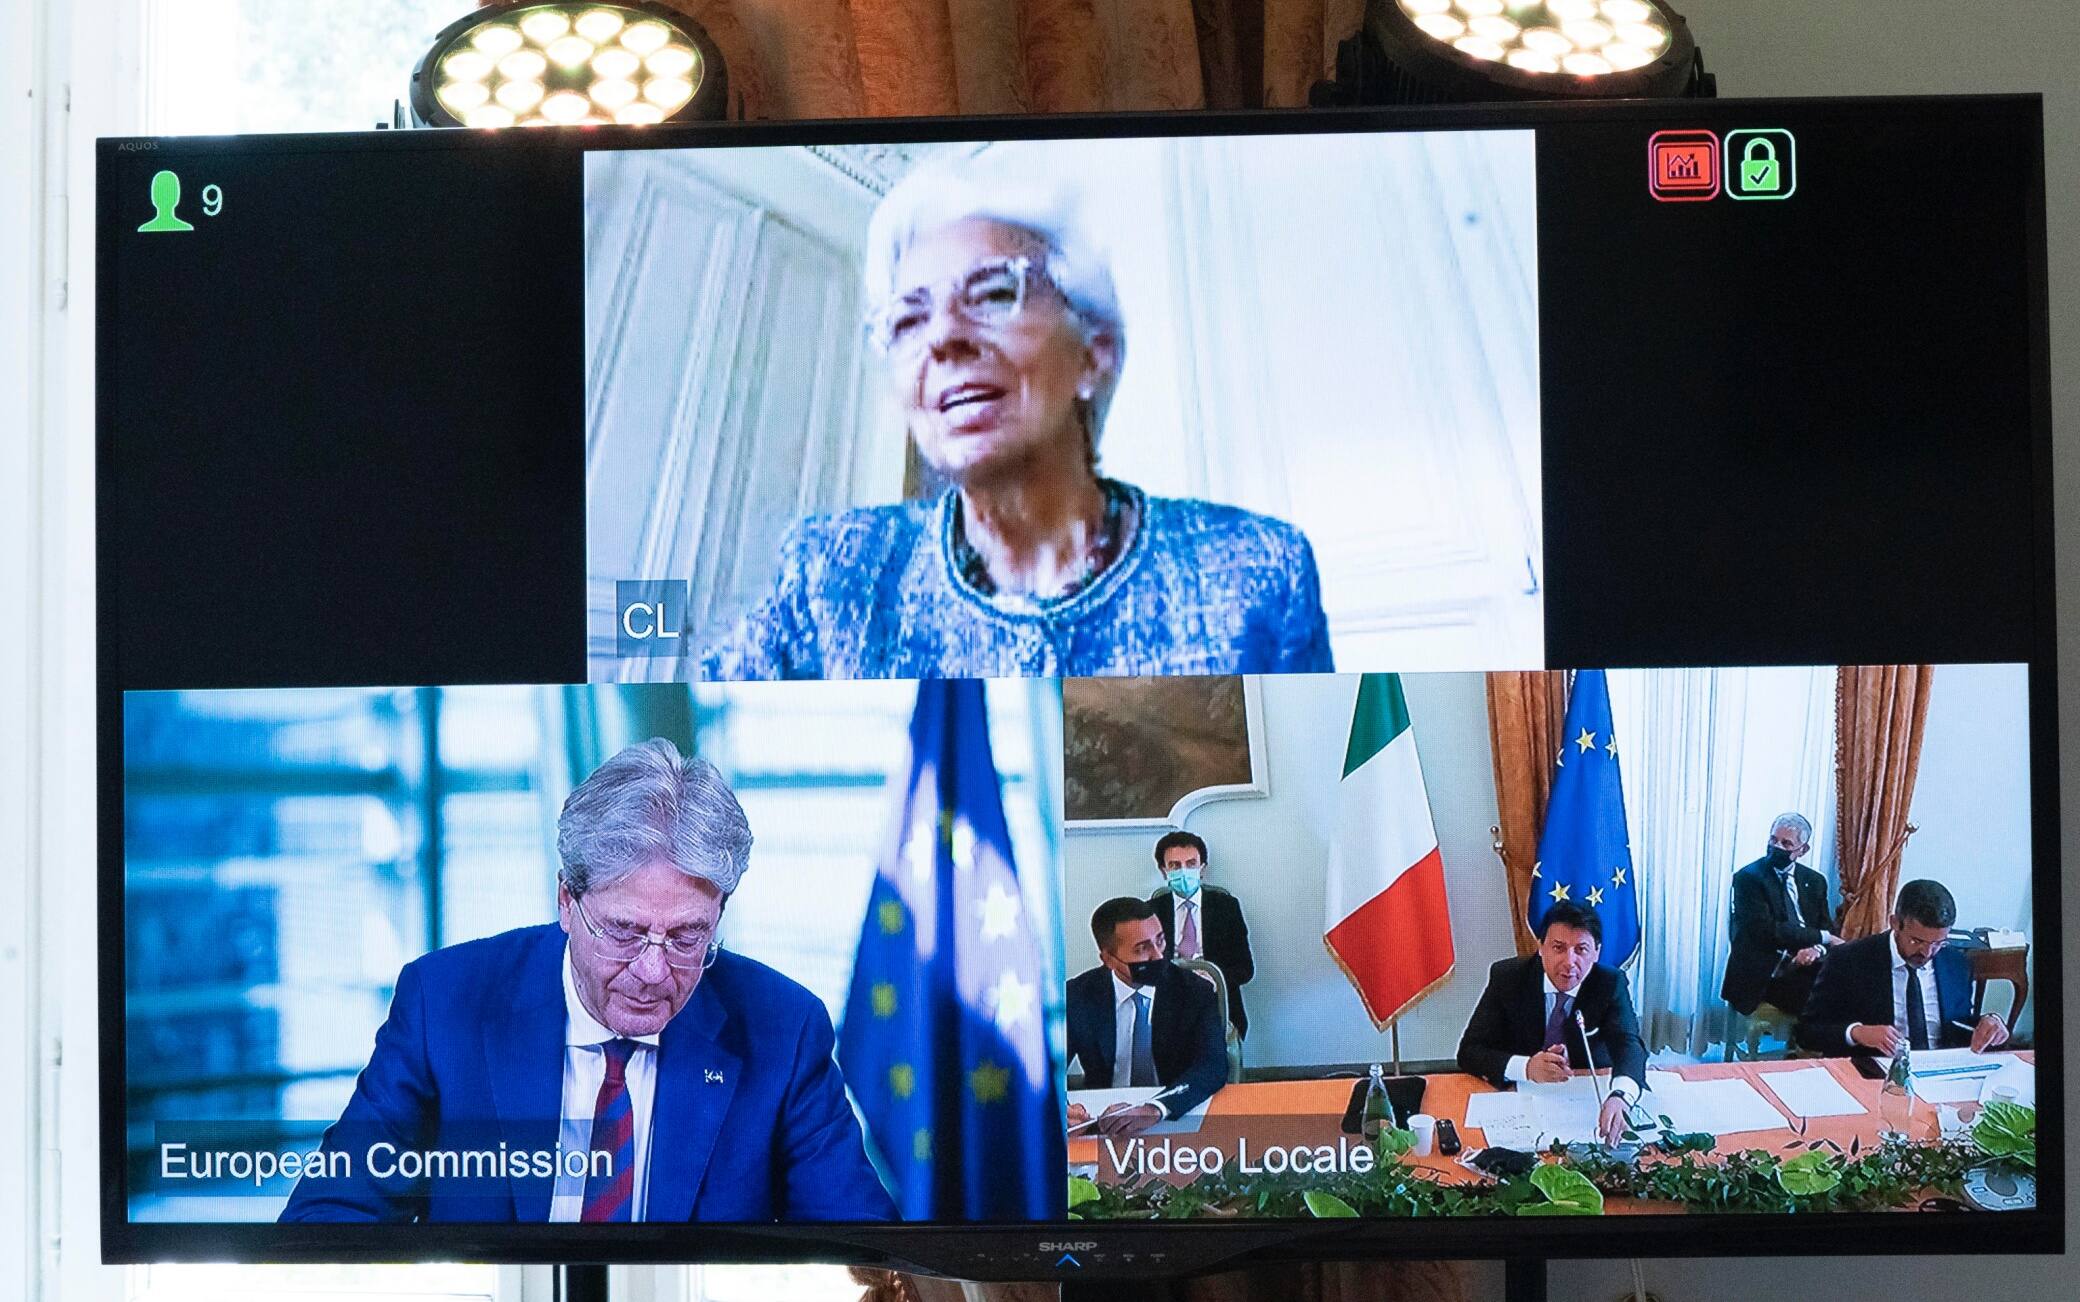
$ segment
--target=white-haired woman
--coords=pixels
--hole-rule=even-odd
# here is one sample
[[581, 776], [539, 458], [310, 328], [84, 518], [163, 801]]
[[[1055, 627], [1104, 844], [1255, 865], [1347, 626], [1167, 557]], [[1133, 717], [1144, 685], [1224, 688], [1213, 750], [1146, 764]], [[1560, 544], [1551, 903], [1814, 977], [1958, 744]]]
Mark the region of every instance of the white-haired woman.
[[882, 359], [918, 455], [951, 485], [935, 499], [804, 518], [788, 532], [773, 589], [703, 661], [709, 678], [1078, 676], [1328, 671], [1333, 667], [1312, 549], [1294, 526], [1230, 506], [1154, 496], [1098, 473], [1098, 444], [1125, 355], [1126, 329], [1105, 258], [1086, 236], [1071, 195], [984, 158], [923, 166], [887, 194], [870, 221], [865, 279], [870, 340]]

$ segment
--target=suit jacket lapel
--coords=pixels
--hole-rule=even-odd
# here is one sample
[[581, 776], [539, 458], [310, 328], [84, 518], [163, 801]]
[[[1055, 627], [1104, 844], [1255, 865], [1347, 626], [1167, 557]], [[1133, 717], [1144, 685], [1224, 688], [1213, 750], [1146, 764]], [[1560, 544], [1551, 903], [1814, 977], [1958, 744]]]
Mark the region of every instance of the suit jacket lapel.
[[[487, 1070], [501, 1132], [512, 1149], [527, 1151], [550, 1148], [556, 1140], [562, 1111], [562, 1087], [567, 1021], [562, 980], [563, 934], [550, 927], [527, 957], [514, 985], [520, 993], [511, 1003], [485, 1017], [481, 1034]], [[508, 1182], [518, 1222], [547, 1222], [553, 1190], [552, 1177], [514, 1176]]]
[[686, 1221], [692, 1219], [700, 1187], [741, 1074], [742, 1059], [719, 1042], [727, 1016], [711, 970], [682, 1011], [666, 1027], [660, 1038], [657, 1080], [652, 1110], [649, 1170], [645, 1216], [650, 1221]]
[[1513, 1002], [1517, 1024], [1515, 1028], [1515, 1042], [1519, 1044], [1536, 1044], [1529, 1052], [1534, 1054], [1547, 1046], [1543, 1042], [1547, 1010], [1542, 965], [1535, 955], [1521, 961], [1526, 965], [1519, 974], [1520, 992]]

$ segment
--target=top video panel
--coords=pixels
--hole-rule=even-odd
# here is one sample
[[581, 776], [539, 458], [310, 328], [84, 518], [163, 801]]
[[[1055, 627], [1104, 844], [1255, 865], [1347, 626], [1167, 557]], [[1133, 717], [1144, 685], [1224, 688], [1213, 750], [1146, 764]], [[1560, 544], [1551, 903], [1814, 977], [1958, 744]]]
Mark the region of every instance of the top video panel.
[[1535, 155], [1531, 131], [812, 146], [591, 153], [585, 168], [588, 676], [592, 681], [1142, 675], [1540, 666], [1543, 662]]

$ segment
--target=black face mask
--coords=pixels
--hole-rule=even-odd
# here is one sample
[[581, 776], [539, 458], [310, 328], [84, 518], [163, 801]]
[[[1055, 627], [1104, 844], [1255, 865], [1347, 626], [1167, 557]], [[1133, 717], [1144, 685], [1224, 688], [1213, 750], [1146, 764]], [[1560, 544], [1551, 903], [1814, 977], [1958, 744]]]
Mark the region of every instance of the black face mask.
[[1155, 986], [1169, 965], [1170, 960], [1165, 957], [1133, 961], [1128, 964], [1131, 984], [1140, 988], [1147, 988]]
[[1792, 863], [1792, 857], [1790, 853], [1782, 848], [1771, 844], [1766, 850], [1766, 863], [1774, 871], [1780, 872]]

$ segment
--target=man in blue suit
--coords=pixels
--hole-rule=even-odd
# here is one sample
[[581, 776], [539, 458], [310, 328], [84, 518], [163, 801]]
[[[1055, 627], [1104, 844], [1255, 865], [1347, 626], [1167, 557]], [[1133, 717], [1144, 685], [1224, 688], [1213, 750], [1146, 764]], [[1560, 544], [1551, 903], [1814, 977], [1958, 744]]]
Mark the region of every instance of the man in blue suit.
[[1827, 956], [1797, 1027], [1797, 1041], [1808, 1050], [1828, 1055], [1895, 1055], [1901, 1050], [1964, 1047], [1983, 1053], [2007, 1041], [2010, 1032], [1997, 1014], [1973, 1018], [1968, 964], [1960, 954], [1945, 948], [1957, 913], [1953, 896], [1941, 883], [1925, 879], [1906, 882], [1899, 893], [1888, 931], [1836, 946]]
[[444, 948], [406, 965], [353, 1096], [323, 1146], [347, 1159], [323, 1176], [305, 1173], [282, 1214], [282, 1221], [614, 1222], [619, 1221], [857, 1221], [893, 1219], [896, 1210], [871, 1167], [833, 1055], [834, 1031], [821, 1001], [790, 979], [748, 958], [719, 952], [714, 932], [747, 863], [752, 833], [734, 794], [713, 766], [655, 738], [614, 755], [569, 795], [558, 821], [558, 922]]

